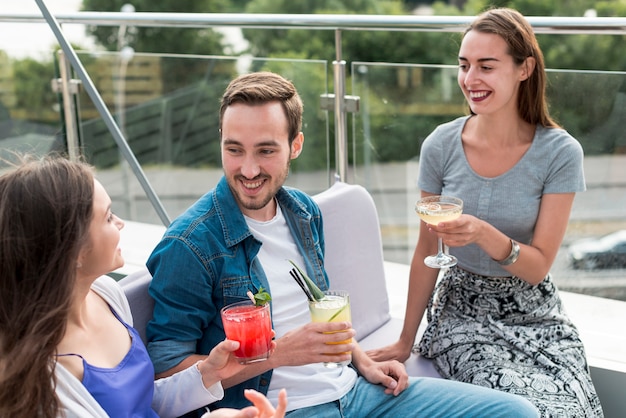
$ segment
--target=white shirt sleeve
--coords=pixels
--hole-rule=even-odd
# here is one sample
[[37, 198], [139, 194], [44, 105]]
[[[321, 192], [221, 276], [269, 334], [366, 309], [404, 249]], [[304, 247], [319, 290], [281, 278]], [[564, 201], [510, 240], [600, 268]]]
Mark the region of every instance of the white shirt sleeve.
[[161, 418], [177, 417], [186, 413], [222, 399], [224, 395], [223, 387], [219, 382], [208, 388], [204, 387], [201, 374], [196, 364], [169, 377], [156, 380], [152, 407]]

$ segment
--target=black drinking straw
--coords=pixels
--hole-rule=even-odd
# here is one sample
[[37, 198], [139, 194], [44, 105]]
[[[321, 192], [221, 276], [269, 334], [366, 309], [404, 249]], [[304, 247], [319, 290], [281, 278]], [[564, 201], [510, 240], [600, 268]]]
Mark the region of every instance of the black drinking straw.
[[315, 300], [309, 289], [307, 287], [305, 281], [304, 283], [304, 279], [300, 277], [296, 269], [292, 269], [289, 273], [294, 279], [304, 292], [307, 297], [311, 302], [315, 301]]

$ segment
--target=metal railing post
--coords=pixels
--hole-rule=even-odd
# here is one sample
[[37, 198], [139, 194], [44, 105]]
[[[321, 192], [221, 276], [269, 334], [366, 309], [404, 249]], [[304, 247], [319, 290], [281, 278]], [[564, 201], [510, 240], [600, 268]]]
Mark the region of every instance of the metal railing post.
[[335, 29], [335, 36], [336, 60], [333, 61], [334, 85], [334, 93], [321, 95], [321, 108], [324, 110], [331, 110], [334, 112], [335, 130], [335, 171], [334, 181], [348, 182], [348, 155], [347, 132], [347, 112], [358, 112], [359, 106], [359, 98], [355, 96], [350, 96], [346, 95], [346, 63], [342, 58], [341, 29]]
[[347, 168], [348, 164], [346, 112], [345, 105], [345, 69], [346, 61], [333, 61], [334, 73], [334, 108], [335, 132], [336, 168], [338, 179], [343, 182], [347, 182]]
[[58, 50], [60, 78], [60, 91], [62, 95], [65, 127], [66, 141], [69, 159], [73, 161], [77, 161], [81, 153], [80, 151], [78, 129], [78, 122], [76, 118], [76, 109], [74, 95], [78, 93], [78, 85], [72, 81], [71, 77], [70, 64], [62, 50]]
[[336, 176], [339, 181], [346, 182], [347, 178], [348, 155], [347, 150], [347, 136], [346, 113], [344, 100], [345, 96], [345, 69], [346, 63], [342, 58], [342, 48], [341, 29], [335, 30], [335, 37], [336, 59], [333, 63], [334, 75], [334, 112], [335, 126]]

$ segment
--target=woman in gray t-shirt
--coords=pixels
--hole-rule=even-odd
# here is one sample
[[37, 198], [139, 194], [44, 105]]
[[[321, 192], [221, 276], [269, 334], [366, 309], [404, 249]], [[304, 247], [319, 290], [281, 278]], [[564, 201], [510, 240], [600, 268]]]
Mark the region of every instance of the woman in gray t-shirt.
[[[440, 126], [424, 141], [420, 156], [419, 186], [423, 196], [448, 195], [464, 200], [463, 216], [434, 226], [422, 223], [411, 267], [408, 303], [402, 333], [397, 343], [369, 353], [376, 360], [394, 358], [404, 362], [412, 349], [433, 360], [438, 371], [443, 377], [498, 389], [526, 397], [537, 406], [542, 416], [601, 417], [603, 413], [591, 379], [583, 347], [576, 329], [563, 310], [558, 293], [549, 273], [565, 233], [575, 193], [585, 190], [582, 149], [579, 143], [549, 117], [545, 97], [545, 71], [542, 54], [531, 27], [522, 15], [512, 9], [492, 9], [478, 16], [464, 34], [459, 53], [458, 81], [472, 114]], [[437, 237], [441, 237], [459, 263], [447, 271], [435, 290], [439, 270], [425, 266], [423, 259], [437, 251]], [[429, 324], [420, 342], [413, 347], [416, 332], [425, 310]]]

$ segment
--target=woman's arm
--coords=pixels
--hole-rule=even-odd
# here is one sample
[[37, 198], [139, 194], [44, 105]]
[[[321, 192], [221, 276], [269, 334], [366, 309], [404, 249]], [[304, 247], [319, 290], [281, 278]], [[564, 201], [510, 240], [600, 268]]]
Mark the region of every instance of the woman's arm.
[[[517, 261], [509, 265], [503, 266], [507, 271], [533, 285], [540, 283], [548, 273], [556, 257], [566, 231], [575, 194], [570, 192], [561, 194], [543, 194], [532, 241], [529, 245], [519, 243], [520, 251]], [[494, 260], [503, 260], [511, 253], [511, 238], [506, 235], [488, 223], [470, 215], [462, 215], [459, 219], [443, 223], [436, 226], [430, 226], [431, 230], [436, 231], [446, 244], [450, 246], [463, 246], [474, 242]]]
[[[379, 361], [394, 359], [404, 363], [409, 357], [416, 338], [417, 331], [436, 283], [439, 270], [428, 267], [424, 264], [424, 258], [437, 252], [437, 235], [429, 232], [427, 223], [421, 222], [418, 240], [412, 259], [410, 268], [408, 294], [403, 327], [398, 341], [388, 346], [378, 349], [370, 350], [366, 353], [373, 359]], [[430, 193], [422, 192], [422, 197], [430, 196]]]

